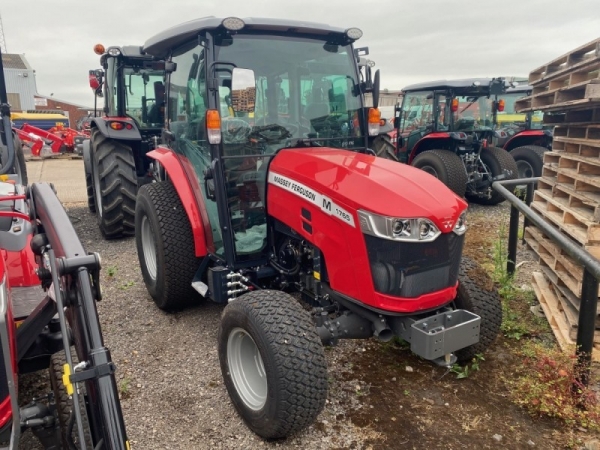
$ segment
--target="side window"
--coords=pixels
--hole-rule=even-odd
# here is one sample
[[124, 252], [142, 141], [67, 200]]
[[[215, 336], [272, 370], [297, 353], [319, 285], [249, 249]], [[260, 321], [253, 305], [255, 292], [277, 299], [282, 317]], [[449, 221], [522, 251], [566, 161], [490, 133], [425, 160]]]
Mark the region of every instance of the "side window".
[[408, 93], [404, 98], [401, 120], [401, 133], [409, 133], [420, 128], [424, 127], [433, 120], [433, 113], [432, 109], [433, 101], [433, 97], [431, 92], [427, 91], [425, 92], [420, 92]]
[[204, 141], [204, 120], [206, 113], [204, 62], [203, 49], [195, 43], [192, 48], [182, 49], [175, 53], [172, 59], [177, 65], [177, 70], [170, 75], [169, 86], [169, 122], [171, 131], [176, 138], [184, 138], [191, 141]]
[[450, 114], [448, 113], [449, 109], [449, 100], [446, 95], [438, 95], [436, 116], [437, 119], [438, 129], [445, 129], [449, 126]]

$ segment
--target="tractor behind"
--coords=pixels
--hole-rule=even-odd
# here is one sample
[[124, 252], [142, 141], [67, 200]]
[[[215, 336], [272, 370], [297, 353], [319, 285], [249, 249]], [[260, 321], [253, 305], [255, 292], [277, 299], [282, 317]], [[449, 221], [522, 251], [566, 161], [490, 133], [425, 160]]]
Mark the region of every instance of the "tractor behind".
[[[470, 275], [479, 272], [475, 263], [461, 256], [466, 230], [466, 202], [425, 171], [374, 156], [368, 139], [379, 134], [378, 74], [360, 76], [358, 63], [367, 50], [353, 45], [363, 34], [358, 28], [344, 29], [316, 23], [261, 18], [207, 17], [175, 26], [147, 40], [142, 51], [177, 68], [167, 74], [167, 110], [162, 144], [146, 155], [165, 170], [153, 172], [155, 182], [143, 185], [138, 192], [135, 218], [137, 250], [144, 282], [156, 305], [163, 310], [177, 310], [206, 299], [224, 306], [218, 338], [218, 350], [224, 381], [234, 407], [253, 431], [268, 439], [284, 437], [310, 425], [325, 405], [328, 386], [324, 345], [333, 345], [342, 339], [405, 339], [416, 354], [443, 366], [469, 360], [492, 344], [500, 328], [502, 309], [497, 292], [480, 287]], [[372, 93], [374, 108], [365, 107], [364, 94]]]
[[97, 215], [98, 224], [104, 237], [108, 239], [133, 235], [135, 203], [138, 187], [150, 180], [151, 162], [145, 155], [156, 146], [164, 121], [164, 81], [165, 63], [142, 53], [140, 46], [110, 47], [106, 50], [100, 43], [95, 48], [96, 53], [101, 55], [101, 70], [91, 70], [89, 76], [90, 86], [97, 96], [104, 97], [103, 115], [90, 118], [90, 139], [83, 142], [83, 151], [89, 210]]
[[400, 114], [395, 123], [397, 130], [397, 159], [427, 172], [441, 180], [458, 195], [476, 203], [492, 205], [502, 202], [503, 198], [490, 187], [495, 180], [512, 179], [517, 176], [517, 167], [513, 158], [506, 152], [490, 145], [494, 137], [493, 113], [497, 107], [494, 97], [504, 92], [505, 84], [502, 78], [487, 79], [472, 79], [428, 82], [406, 87]]
[[544, 128], [542, 123], [543, 113], [539, 111], [532, 111], [525, 113], [518, 113], [515, 109], [515, 102], [525, 96], [531, 95], [532, 86], [524, 85], [515, 85], [507, 88], [506, 92], [497, 97], [498, 102], [502, 102], [502, 106], [496, 113], [494, 119], [497, 131], [495, 145], [509, 151], [517, 163], [519, 178], [539, 177], [542, 173], [543, 161], [543, 154], [552, 148], [552, 130]]

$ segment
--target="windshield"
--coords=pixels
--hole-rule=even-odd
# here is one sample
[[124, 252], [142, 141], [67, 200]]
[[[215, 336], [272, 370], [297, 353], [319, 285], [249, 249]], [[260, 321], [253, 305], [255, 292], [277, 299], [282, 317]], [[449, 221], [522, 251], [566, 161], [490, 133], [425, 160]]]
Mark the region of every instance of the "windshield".
[[[201, 190], [205, 208], [202, 212], [206, 232], [212, 242], [209, 246], [216, 255], [228, 258], [228, 242], [233, 241], [233, 256], [238, 263], [266, 257], [267, 226], [265, 198], [266, 176], [269, 160], [280, 148], [306, 145], [345, 148], [365, 148], [365, 139], [361, 126], [362, 105], [352, 47], [332, 44], [324, 41], [291, 36], [234, 34], [226, 37], [215, 36], [214, 63], [206, 65], [205, 52], [196, 41], [174, 52], [172, 60], [177, 64], [177, 70], [170, 75], [168, 109], [168, 123], [173, 136], [172, 148], [190, 162]], [[207, 190], [206, 171], [216, 157], [215, 150], [221, 155], [220, 168], [223, 172], [227, 210], [226, 214], [219, 214], [214, 198]], [[216, 103], [221, 119], [221, 143], [219, 147], [209, 145], [205, 120], [209, 105]]]
[[497, 113], [497, 122], [498, 128], [505, 129], [509, 128], [510, 129], [522, 130], [526, 128], [527, 114], [531, 114], [531, 123], [530, 127], [533, 129], [542, 129], [543, 111], [536, 111], [528, 113], [516, 113], [515, 107], [516, 101], [524, 97], [525, 93], [513, 93], [511, 94], [504, 94], [497, 98], [505, 100], [504, 111]]
[[164, 122], [165, 90], [163, 82], [164, 76], [164, 72], [155, 70], [135, 68], [123, 68], [123, 78], [125, 94], [124, 98], [125, 102], [124, 106], [126, 115], [135, 119], [141, 128], [154, 128], [161, 127]]
[[458, 102], [458, 109], [454, 114], [454, 131], [472, 132], [484, 128], [491, 128], [493, 125], [493, 111], [492, 106], [493, 100], [484, 96], [457, 96]]
[[[272, 36], [239, 35], [233, 36], [233, 42], [216, 47], [216, 58], [220, 61], [232, 62], [238, 67], [254, 71], [254, 87], [244, 90], [252, 92], [228, 92], [232, 82], [227, 83], [230, 72], [217, 65], [217, 75], [225, 89], [220, 88], [221, 112], [231, 111], [222, 121], [224, 156], [235, 154], [236, 148], [230, 148], [230, 144], [258, 146], [261, 153], [269, 154], [284, 146], [295, 145], [299, 139], [318, 139], [320, 143], [329, 147], [352, 148], [364, 147], [364, 139], [359, 125], [360, 101], [357, 76], [351, 46], [326, 44], [322, 41], [303, 38]], [[249, 106], [245, 100], [254, 96], [254, 104]], [[238, 131], [240, 127], [246, 128], [245, 132]]]

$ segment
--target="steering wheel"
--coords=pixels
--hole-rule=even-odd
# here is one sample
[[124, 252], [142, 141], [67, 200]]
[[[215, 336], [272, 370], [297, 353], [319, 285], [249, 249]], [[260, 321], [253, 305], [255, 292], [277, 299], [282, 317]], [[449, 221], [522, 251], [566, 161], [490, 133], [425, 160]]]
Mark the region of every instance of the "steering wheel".
[[[288, 130], [288, 128], [278, 124], [270, 124], [263, 126], [258, 126], [253, 127], [251, 132], [248, 137], [258, 139], [256, 140], [262, 141], [268, 144], [271, 143], [277, 143], [282, 140], [290, 138], [293, 134]], [[292, 126], [297, 128], [294, 124]]]

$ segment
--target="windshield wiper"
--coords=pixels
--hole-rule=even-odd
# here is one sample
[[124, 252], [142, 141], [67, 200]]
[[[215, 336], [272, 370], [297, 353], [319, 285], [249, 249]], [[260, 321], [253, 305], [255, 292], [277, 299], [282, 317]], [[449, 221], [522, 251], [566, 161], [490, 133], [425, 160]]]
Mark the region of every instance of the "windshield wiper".
[[474, 104], [476, 101], [477, 103], [478, 97], [477, 99], [471, 102], [461, 111], [460, 112], [459, 114], [461, 114]]

